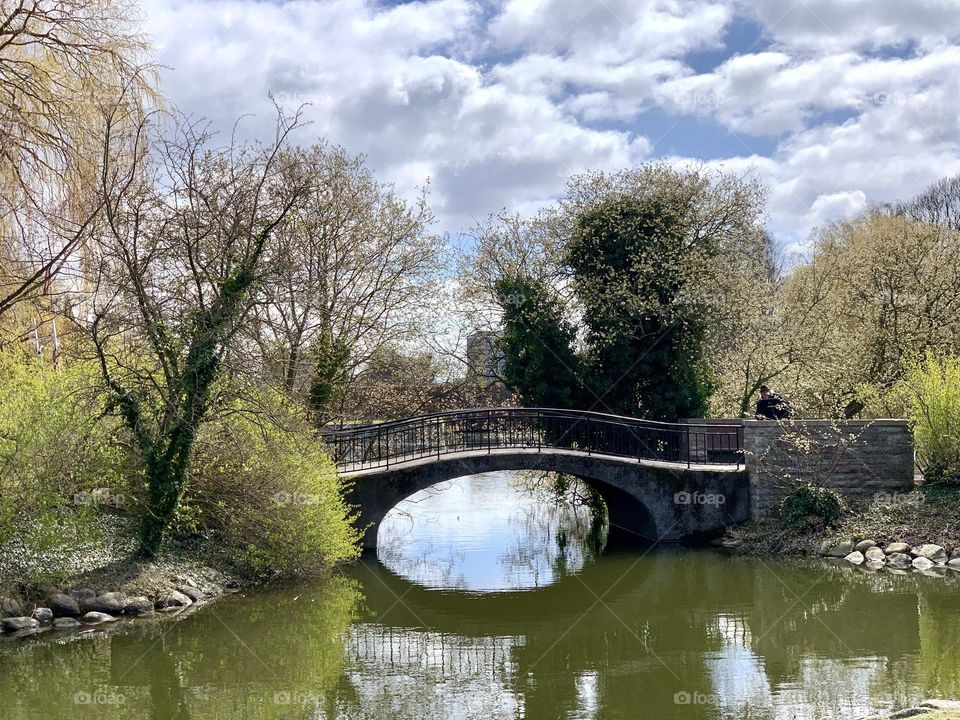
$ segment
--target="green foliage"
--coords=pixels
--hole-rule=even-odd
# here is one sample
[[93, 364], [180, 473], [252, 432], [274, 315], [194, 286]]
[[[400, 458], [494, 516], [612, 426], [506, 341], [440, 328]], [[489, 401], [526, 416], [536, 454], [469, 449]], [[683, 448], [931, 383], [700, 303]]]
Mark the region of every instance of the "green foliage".
[[780, 519], [791, 528], [800, 532], [810, 532], [836, 526], [840, 522], [843, 511], [843, 502], [841, 496], [834, 490], [815, 484], [803, 484], [794, 489], [778, 503], [777, 512]]
[[704, 350], [707, 337], [706, 316], [692, 286], [704, 255], [713, 252], [708, 243], [702, 246], [690, 242], [682, 208], [669, 199], [655, 195], [645, 199], [609, 196], [577, 217], [577, 228], [567, 248], [567, 261], [574, 274], [574, 288], [583, 310], [593, 387], [598, 388], [604, 407], [615, 412], [658, 420], [703, 416], [713, 387]]
[[909, 364], [906, 375], [894, 390], [895, 395], [902, 397], [907, 406], [914, 433], [917, 452], [917, 460], [927, 482], [941, 482], [960, 483], [960, 357], [930, 355], [924, 360]]
[[329, 332], [323, 332], [313, 350], [315, 374], [308, 393], [307, 404], [316, 422], [321, 425], [330, 415], [332, 411], [342, 398], [348, 376], [348, 364], [350, 357], [350, 349], [342, 340], [335, 340]]
[[105, 506], [124, 506], [129, 498], [125, 479], [133, 470], [126, 466], [127, 453], [118, 441], [118, 422], [101, 416], [103, 401], [95, 366], [80, 362], [68, 363], [60, 373], [46, 364], [14, 352], [0, 353], [0, 546], [16, 539], [20, 561], [37, 553], [68, 554], [70, 549], [100, 536], [97, 514]]
[[321, 442], [313, 433], [305, 416], [272, 390], [256, 390], [250, 400], [237, 400], [202, 428], [198, 437], [188, 483], [179, 507], [175, 529], [180, 536], [211, 538], [218, 549], [227, 553], [244, 569], [260, 575], [287, 576], [313, 574], [356, 556], [358, 533], [352, 526], [353, 514], [343, 500], [343, 486]]
[[503, 310], [503, 332], [498, 342], [498, 349], [504, 356], [502, 372], [504, 381], [519, 397], [521, 405], [532, 407], [582, 408], [588, 398], [582, 378], [582, 363], [574, 349], [575, 331], [572, 325], [564, 319], [562, 304], [544, 284], [518, 277], [507, 277], [499, 279], [495, 288], [497, 300]]

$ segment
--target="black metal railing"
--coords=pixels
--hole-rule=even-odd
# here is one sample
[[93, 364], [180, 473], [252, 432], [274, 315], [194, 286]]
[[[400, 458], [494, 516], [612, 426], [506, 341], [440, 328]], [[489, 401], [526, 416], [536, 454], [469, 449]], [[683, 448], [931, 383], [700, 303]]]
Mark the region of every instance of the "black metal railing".
[[323, 436], [340, 471], [355, 471], [388, 467], [409, 461], [471, 451], [562, 449], [632, 459], [703, 465], [741, 465], [743, 461], [743, 427], [735, 424], [665, 423], [585, 411], [536, 408], [498, 408], [453, 411], [375, 424], [323, 430]]

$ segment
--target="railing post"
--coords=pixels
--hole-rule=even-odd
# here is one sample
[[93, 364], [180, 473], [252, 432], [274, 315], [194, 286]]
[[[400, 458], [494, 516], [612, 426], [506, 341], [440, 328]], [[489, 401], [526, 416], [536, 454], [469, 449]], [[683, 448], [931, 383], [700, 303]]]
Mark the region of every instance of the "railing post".
[[441, 456], [441, 420], [438, 416], [437, 421], [437, 458], [439, 459]]
[[542, 437], [541, 433], [542, 427], [542, 412], [538, 410], [536, 414], [536, 420], [533, 424], [533, 431], [536, 436], [538, 453], [540, 453], [542, 448]]
[[586, 436], [587, 442], [587, 451], [588, 455], [592, 455], [592, 435], [591, 431], [592, 425], [590, 416], [587, 416], [587, 432]]
[[687, 464], [688, 470], [691, 466], [691, 458], [692, 454], [691, 445], [691, 426], [687, 424], [686, 428], [687, 440]]
[[488, 409], [487, 412], [487, 424], [488, 450], [488, 454], [491, 454], [492, 450], [492, 442], [491, 427], [492, 411]]
[[745, 441], [744, 425], [742, 422], [737, 429], [737, 452], [738, 458], [737, 460], [738, 470], [742, 462], [744, 468], [746, 468]]

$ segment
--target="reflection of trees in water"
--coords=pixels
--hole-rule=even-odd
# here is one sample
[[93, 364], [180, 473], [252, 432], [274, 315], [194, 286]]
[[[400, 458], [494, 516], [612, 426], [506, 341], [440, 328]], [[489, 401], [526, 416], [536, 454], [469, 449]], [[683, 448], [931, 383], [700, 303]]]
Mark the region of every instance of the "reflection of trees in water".
[[602, 498], [589, 484], [573, 476], [547, 471], [517, 471], [512, 477], [514, 485], [535, 499], [535, 504], [524, 506], [522, 515], [512, 524], [520, 529], [515, 544], [500, 558], [504, 567], [517, 574], [525, 569], [529, 575], [539, 577], [541, 567], [549, 567], [552, 578], [558, 579], [577, 572], [587, 562], [594, 560], [604, 549], [608, 529], [606, 511]]
[[930, 588], [919, 595], [919, 633], [921, 650], [919, 668], [919, 681], [927, 695], [954, 698], [960, 698], [960, 622], [948, 622], [948, 618], [960, 618], [960, 594], [954, 584], [938, 589]]
[[[463, 650], [469, 678], [490, 662], [471, 660], [481, 643], [521, 632], [523, 641], [509, 645], [509, 662], [504, 662], [479, 707], [505, 692], [512, 706], [522, 706], [526, 717], [590, 717], [591, 706], [603, 717], [794, 718], [798, 720], [831, 717], [838, 707], [852, 718], [903, 706], [928, 696], [957, 695], [958, 654], [951, 644], [960, 634], [960, 600], [949, 587], [931, 596], [932, 578], [902, 578], [829, 570], [819, 567], [677, 551], [638, 558], [616, 553], [586, 567], [579, 576], [531, 593], [511, 593], [492, 599], [446, 596], [416, 590], [403, 597], [415, 615], [403, 616], [391, 640], [401, 645], [420, 621], [444, 636], [446, 658]], [[426, 663], [438, 675], [431, 687], [443, 700], [414, 690], [412, 696], [439, 715], [460, 694], [482, 693], [475, 679], [458, 686], [456, 660]], [[711, 698], [709, 705], [682, 708], [673, 702], [676, 693], [700, 693]], [[418, 650], [413, 650], [401, 664], [381, 656], [377, 662], [402, 675], [410, 662], [417, 669]], [[401, 717], [416, 716], [415, 706], [402, 702]], [[416, 687], [423, 671], [413, 669], [410, 681]]]
[[[378, 552], [382, 562], [402, 575], [430, 587], [484, 591], [539, 587], [576, 572], [603, 549], [606, 525], [595, 522], [596, 507], [590, 504], [593, 490], [575, 478], [553, 474], [552, 488], [563, 486], [565, 491], [533, 493], [525, 474], [499, 472], [460, 478], [419, 492], [393, 509], [380, 527]], [[455, 514], [458, 522], [462, 513], [467, 522], [463, 536], [452, 519]], [[491, 583], [489, 561], [497, 562], [498, 572]], [[492, 521], [484, 521], [484, 512], [491, 510]], [[435, 536], [429, 529], [433, 522], [439, 527]]]
[[[342, 577], [308, 588], [227, 598], [177, 623], [141, 623], [55, 645], [49, 642], [0, 644], [0, 715], [11, 720], [74, 718], [259, 718], [594, 717], [717, 718], [828, 718], [839, 708], [854, 718], [930, 696], [960, 696], [960, 600], [955, 583], [933, 578], [877, 575], [680, 551], [641, 556], [610, 553], [574, 577], [537, 591], [487, 595], [430, 592], [373, 566], [355, 568], [357, 581]], [[73, 704], [76, 692], [123, 694], [123, 705], [84, 707]], [[717, 705], [677, 706], [673, 696], [684, 692], [718, 696]], [[363, 622], [358, 621], [361, 593], [366, 598]]]
[[[178, 621], [142, 621], [55, 644], [48, 640], [0, 651], [0, 695], [4, 720], [51, 720], [74, 717], [171, 720], [233, 718], [317, 717], [327, 695], [338, 691], [344, 669], [344, 638], [357, 615], [360, 597], [358, 582], [338, 577], [299, 592], [264, 592], [247, 598], [229, 597]], [[123, 700], [109, 704], [84, 703], [80, 693]]]
[[524, 504], [516, 516], [511, 518], [510, 525], [513, 531], [513, 540], [506, 550], [500, 554], [498, 561], [507, 576], [516, 587], [539, 587], [544, 583], [553, 582], [579, 571], [583, 565], [596, 557], [596, 546], [591, 541], [594, 525], [592, 515], [584, 507], [572, 505], [561, 501], [532, 504]]
[[746, 615], [752, 638], [747, 648], [761, 659], [769, 686], [776, 690], [776, 704], [799, 707], [844, 707], [851, 717], [865, 716], [877, 710], [903, 707], [930, 696], [957, 697], [960, 692], [960, 622], [960, 597], [942, 580], [913, 575], [907, 576], [862, 572], [848, 567], [826, 568], [819, 564], [805, 567], [743, 560], [737, 562], [755, 565], [753, 601]]
[[464, 590], [468, 589], [468, 579], [465, 572], [465, 562], [466, 556], [464, 552], [448, 545], [438, 545], [431, 543], [421, 546], [415, 553], [401, 543], [382, 544], [378, 549], [379, 558], [384, 564], [400, 574], [428, 587], [432, 587]]

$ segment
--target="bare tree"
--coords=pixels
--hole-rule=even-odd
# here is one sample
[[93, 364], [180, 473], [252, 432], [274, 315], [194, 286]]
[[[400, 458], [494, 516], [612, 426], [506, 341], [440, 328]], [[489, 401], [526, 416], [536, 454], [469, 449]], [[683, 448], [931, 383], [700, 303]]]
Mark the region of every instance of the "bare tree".
[[443, 250], [442, 240], [428, 229], [434, 219], [423, 194], [412, 204], [398, 197], [392, 187], [377, 182], [361, 157], [352, 157], [339, 147], [317, 145], [288, 151], [283, 156], [285, 182], [297, 185], [310, 184], [311, 190], [304, 203], [296, 208], [290, 221], [278, 228], [276, 243], [269, 249], [270, 282], [265, 284], [257, 311], [256, 346], [267, 370], [294, 398], [312, 400], [318, 414], [342, 412], [343, 390], [359, 370], [385, 346], [412, 342], [422, 331], [436, 302]]
[[933, 184], [923, 192], [908, 202], [898, 203], [895, 207], [895, 211], [913, 219], [927, 224], [942, 225], [960, 232], [960, 175], [943, 178]]

